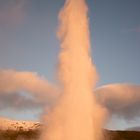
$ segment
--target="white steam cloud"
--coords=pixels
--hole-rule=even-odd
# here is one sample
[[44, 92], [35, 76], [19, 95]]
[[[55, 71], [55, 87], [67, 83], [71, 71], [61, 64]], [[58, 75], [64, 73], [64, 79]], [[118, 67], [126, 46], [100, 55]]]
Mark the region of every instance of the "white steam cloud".
[[6, 93], [2, 93], [4, 94], [0, 94], [0, 108], [1, 112], [3, 109], [3, 111], [11, 109], [19, 112], [22, 111], [27, 110], [31, 110], [40, 108], [44, 106], [44, 104], [35, 100], [36, 99], [31, 99], [27, 97], [25, 97], [21, 95], [19, 94], [21, 93], [12, 93], [8, 94]]
[[[35, 107], [35, 103], [37, 107], [37, 105], [46, 104], [48, 103], [49, 104], [55, 100], [58, 95], [58, 90], [55, 86], [51, 84], [46, 80], [42, 78], [39, 77], [36, 73], [28, 72], [20, 72], [13, 70], [0, 70], [0, 102], [0, 108], [5, 107], [7, 106], [7, 108], [10, 104], [18, 108], [22, 107], [26, 108], [27, 106], [30, 107]], [[16, 93], [20, 93], [21, 92], [26, 92], [32, 96], [32, 98], [31, 99]]]
[[124, 84], [110, 84], [112, 85], [107, 85], [99, 88], [95, 91], [97, 98], [99, 102], [102, 106], [106, 107], [110, 114], [111, 115], [117, 115], [118, 117], [122, 117], [126, 120], [132, 120], [138, 118], [140, 115], [140, 109], [139, 111], [140, 103], [140, 85]]
[[60, 26], [58, 34], [59, 38], [61, 42], [61, 48], [59, 56], [59, 78], [61, 83], [62, 91], [61, 96], [55, 106], [52, 110], [49, 115], [44, 116], [43, 124], [46, 121], [46, 126], [42, 135], [41, 140], [97, 140], [101, 140], [102, 136], [102, 127], [104, 119], [104, 109], [99, 106], [96, 101], [95, 97], [93, 93], [93, 88], [95, 87], [97, 76], [96, 72], [95, 67], [92, 63], [90, 55], [90, 42], [88, 22], [88, 18], [87, 14], [88, 12], [88, 8], [85, 0], [66, 0], [64, 6], [59, 15], [60, 22]]
[[[0, 110], [12, 108], [20, 111], [23, 109], [35, 109], [39, 107], [43, 107], [44, 108], [47, 104], [50, 109], [50, 104], [55, 102], [58, 98], [60, 94], [60, 90], [43, 78], [39, 77], [37, 73], [29, 72], [21, 72], [13, 70], [0, 70]], [[138, 85], [126, 84], [110, 84], [112, 85], [107, 85], [100, 87], [95, 90], [95, 95], [97, 100], [99, 104], [108, 110], [110, 117], [113, 115], [124, 118], [126, 120], [132, 120], [138, 118], [140, 114], [139, 108], [140, 104], [140, 86]], [[21, 92], [25, 92], [31, 96], [31, 98], [22, 95]]]
[[[21, 72], [13, 70], [0, 70], [0, 109], [7, 109], [12, 107], [18, 110], [27, 108], [31, 109], [39, 107], [44, 107], [49, 106], [57, 100], [59, 100], [54, 104], [56, 105], [51, 111], [49, 115], [48, 114], [43, 116], [43, 123], [46, 123], [41, 139], [42, 140], [102, 140], [102, 133], [101, 129], [105, 121], [106, 111], [108, 111], [110, 115], [114, 114], [127, 120], [130, 120], [139, 117], [140, 113], [139, 109], [140, 103], [140, 86], [136, 85], [126, 84], [115, 84], [103, 86], [97, 89], [95, 89], [96, 84], [98, 75], [97, 77], [96, 69], [92, 62], [90, 55], [90, 42], [88, 22], [88, 8], [86, 4], [85, 0], [66, 0], [64, 8], [61, 11], [59, 15], [60, 23], [60, 27], [58, 33], [59, 38], [61, 42], [61, 48], [59, 56], [59, 70], [58, 72], [61, 88], [59, 89], [54, 85], [50, 83], [45, 79], [32, 72]], [[25, 0], [18, 0], [20, 1], [12, 0], [8, 0], [4, 8], [0, 10], [0, 24], [4, 23], [13, 24], [21, 22], [24, 16], [24, 12]], [[21, 92], [25, 92], [31, 96], [31, 98], [22, 95]], [[62, 90], [60, 95], [60, 89]]]

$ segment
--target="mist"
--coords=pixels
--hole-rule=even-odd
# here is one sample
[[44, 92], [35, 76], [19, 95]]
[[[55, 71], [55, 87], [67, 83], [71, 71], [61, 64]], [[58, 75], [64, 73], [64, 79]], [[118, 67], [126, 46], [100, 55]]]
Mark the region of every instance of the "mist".
[[60, 85], [62, 90], [61, 95], [56, 104], [54, 108], [50, 111], [49, 115], [47, 114], [43, 116], [43, 123], [46, 122], [46, 126], [42, 135], [41, 140], [94, 140], [102, 140], [102, 127], [104, 120], [105, 111], [96, 101], [94, 93], [93, 95], [93, 90], [95, 87], [98, 75], [97, 75], [95, 66], [92, 62], [90, 54], [90, 44], [88, 16], [88, 8], [85, 0], [66, 0], [64, 6], [61, 10], [59, 14], [59, 19], [60, 23], [58, 33], [58, 37], [60, 41], [59, 65], [58, 74]]
[[[66, 0], [65, 5], [59, 15], [59, 28], [57, 34], [61, 44], [60, 48], [58, 70], [58, 85], [49, 82], [45, 77], [40, 76], [35, 72], [8, 70], [0, 70], [0, 110], [9, 109], [16, 109], [17, 111], [21, 111], [28, 109], [46, 108], [41, 119], [42, 123], [45, 125], [41, 139], [59, 140], [60, 138], [65, 139], [84, 139], [89, 140], [94, 138], [95, 140], [102, 139], [102, 133], [101, 129], [106, 122], [106, 118], [110, 119], [114, 115], [127, 121], [133, 120], [139, 118], [140, 113], [139, 109], [140, 103], [140, 85], [124, 84], [115, 84], [107, 85], [97, 88], [96, 85], [99, 76], [96, 71], [96, 66], [91, 58], [90, 43], [90, 38], [88, 13], [88, 9], [85, 0]], [[25, 7], [27, 0], [12, 1], [8, 0], [4, 1], [4, 5], [0, 13], [0, 25], [10, 27], [16, 26], [23, 23], [26, 12]], [[8, 39], [1, 39], [1, 44], [5, 40], [6, 44]], [[50, 137], [55, 135], [57, 137]], [[26, 96], [22, 95], [26, 93]], [[50, 112], [48, 113], [48, 107]], [[8, 44], [11, 48], [10, 44]]]
[[[45, 78], [41, 77], [38, 76], [37, 73], [24, 71], [6, 70], [0, 70], [0, 102], [1, 100], [0, 107], [1, 109], [9, 106], [10, 107], [22, 109], [22, 108], [27, 109], [25, 108], [29, 109], [30, 107], [35, 108], [38, 106], [42, 106], [42, 107], [46, 105], [51, 105], [58, 97], [58, 90], [56, 86], [48, 82]], [[26, 92], [26, 96], [22, 94], [20, 94], [24, 92], [25, 94]]]
[[[53, 84], [48, 82], [45, 78], [45, 77], [38, 76], [38, 74], [33, 72], [29, 72], [12, 70], [0, 70], [0, 110], [7, 109], [11, 108], [15, 110], [20, 111], [28, 109], [44, 108], [46, 107], [51, 108], [63, 93], [59, 93], [62, 91], [57, 86]], [[136, 119], [139, 117], [140, 113], [139, 109], [140, 101], [140, 86], [131, 84], [115, 83], [117, 84], [112, 84], [101, 86], [102, 87], [95, 88], [94, 92], [91, 92], [96, 96], [91, 98], [96, 98], [97, 102], [106, 109], [110, 117], [108, 118], [110, 118], [114, 115], [119, 118], [121, 117], [122, 118], [127, 121]], [[24, 96], [23, 92], [27, 94]]]
[[140, 85], [127, 84], [123, 84], [122, 83], [118, 84], [113, 84], [107, 85], [100, 87], [95, 90], [96, 95], [99, 102], [102, 106], [106, 107], [110, 115], [110, 118], [112, 115], [116, 115], [116, 117], [121, 118], [122, 118], [127, 121], [138, 119], [140, 114], [139, 108], [140, 104]]

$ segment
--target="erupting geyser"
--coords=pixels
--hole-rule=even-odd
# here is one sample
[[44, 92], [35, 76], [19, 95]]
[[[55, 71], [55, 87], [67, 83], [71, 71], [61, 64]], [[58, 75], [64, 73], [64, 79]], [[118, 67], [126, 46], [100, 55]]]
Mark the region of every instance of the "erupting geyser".
[[61, 50], [59, 56], [59, 79], [61, 83], [61, 87], [62, 91], [61, 96], [55, 106], [47, 117], [46, 123], [47, 121], [46, 127], [41, 137], [41, 140], [101, 140], [101, 127], [102, 123], [103, 111], [101, 107], [97, 104], [94, 95], [93, 90], [95, 86], [97, 77], [96, 71], [94, 65], [92, 65], [92, 61], [90, 55], [90, 42], [88, 22], [88, 18], [87, 14], [88, 10], [85, 0], [66, 0], [64, 8], [61, 11], [59, 15], [60, 23], [59, 31], [58, 32], [58, 36], [61, 42]]

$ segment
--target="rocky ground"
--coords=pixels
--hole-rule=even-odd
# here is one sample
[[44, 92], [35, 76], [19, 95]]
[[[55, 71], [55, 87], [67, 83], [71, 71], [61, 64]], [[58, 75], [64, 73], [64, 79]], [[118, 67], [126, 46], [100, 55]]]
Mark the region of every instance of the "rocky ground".
[[[38, 122], [20, 121], [15, 121], [2, 118], [0, 118], [0, 140], [39, 140], [39, 137], [41, 133], [40, 130], [41, 128], [41, 124]], [[136, 131], [131, 130], [123, 131], [117, 131], [105, 130], [103, 131], [104, 135], [104, 140], [140, 140], [140, 132], [135, 130]]]
[[[0, 140], [37, 140], [39, 139], [40, 131], [38, 130], [30, 130], [26, 131], [22, 130], [14, 131], [16, 130], [0, 130]], [[140, 140], [140, 132], [132, 131], [113, 131], [105, 130], [104, 134], [105, 138], [105, 140]]]

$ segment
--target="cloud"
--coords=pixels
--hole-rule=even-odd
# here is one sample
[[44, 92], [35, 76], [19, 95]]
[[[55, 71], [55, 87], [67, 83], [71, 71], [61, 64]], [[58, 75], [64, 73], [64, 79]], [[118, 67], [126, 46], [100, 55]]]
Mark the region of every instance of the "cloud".
[[[0, 70], [0, 108], [11, 105], [16, 108], [26, 108], [27, 106], [29, 107], [44, 104], [51, 104], [58, 96], [58, 90], [55, 86], [51, 84], [46, 80], [40, 77], [35, 73], [31, 72], [20, 72], [12, 70]], [[26, 96], [22, 96], [22, 94], [16, 94], [21, 92], [25, 92], [29, 94], [32, 97], [30, 98]]]
[[0, 110], [5, 110], [13, 108], [12, 109], [14, 110], [21, 111], [29, 109], [36, 109], [43, 106], [44, 105], [39, 102], [33, 99], [31, 99], [27, 97], [25, 97], [21, 95], [18, 93], [11, 93], [13, 94], [9, 93], [11, 94], [0, 94]]
[[16, 25], [22, 23], [25, 17], [25, 13], [26, 13], [25, 7], [27, 3], [27, 0], [1, 0], [0, 3], [0, 24], [5, 25], [3, 26], [10, 25]]
[[96, 89], [96, 95], [98, 100], [100, 104], [107, 108], [111, 116], [113, 114], [119, 117], [122, 117], [127, 120], [130, 120], [138, 118], [140, 114], [140, 109], [139, 111], [140, 105], [140, 85], [122, 84], [110, 84], [112, 85], [107, 85]]
[[[40, 107], [44, 107], [48, 106], [49, 107], [57, 100], [60, 93], [60, 89], [59, 89], [55, 86], [47, 81], [45, 78], [41, 77], [38, 76], [37, 73], [29, 72], [23, 71], [25, 72], [21, 72], [13, 70], [0, 70], [0, 110], [4, 109], [8, 109], [10, 108], [18, 110], [29, 109], [35, 109]], [[129, 120], [135, 119], [139, 117], [140, 113], [139, 106], [140, 108], [140, 85], [124, 84], [109, 84], [111, 85], [106, 85], [98, 88], [95, 90], [95, 94], [98, 102], [109, 111], [110, 116], [115, 115], [119, 117], [123, 117], [124, 119]], [[25, 91], [26, 95], [22, 94]]]

